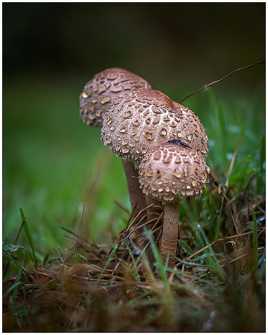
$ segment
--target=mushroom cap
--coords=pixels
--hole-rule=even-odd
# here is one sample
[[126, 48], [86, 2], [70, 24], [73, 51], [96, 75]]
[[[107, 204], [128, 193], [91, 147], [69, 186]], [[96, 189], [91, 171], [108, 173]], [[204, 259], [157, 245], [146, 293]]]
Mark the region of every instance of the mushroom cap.
[[209, 169], [206, 164], [203, 155], [198, 151], [173, 144], [164, 144], [155, 148], [146, 154], [139, 167], [139, 180], [142, 191], [148, 196], [164, 203], [173, 202], [182, 196], [194, 196], [201, 193], [207, 181]]
[[80, 96], [80, 112], [82, 120], [88, 125], [97, 126], [101, 126], [103, 113], [105, 113], [111, 104], [115, 104], [127, 95], [132, 94], [133, 90], [143, 88], [150, 88], [149, 83], [139, 76], [132, 73], [126, 70], [118, 68], [110, 68], [96, 74], [85, 86]]
[[163, 93], [159, 91], [148, 89], [138, 89], [133, 94], [126, 97], [117, 104], [112, 106], [113, 112], [105, 114], [103, 118], [102, 139], [104, 144], [109, 146], [118, 155], [122, 158], [131, 160], [138, 164], [151, 147], [169, 141], [179, 141], [187, 147], [200, 151], [202, 154], [206, 154], [208, 150], [207, 144], [208, 140], [204, 129], [198, 117], [189, 109], [173, 101]]

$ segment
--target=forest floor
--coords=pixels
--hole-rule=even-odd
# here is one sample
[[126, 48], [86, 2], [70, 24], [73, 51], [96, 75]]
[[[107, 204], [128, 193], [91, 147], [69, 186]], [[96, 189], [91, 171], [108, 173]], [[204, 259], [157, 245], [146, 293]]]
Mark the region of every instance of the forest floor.
[[128, 238], [134, 219], [129, 211], [127, 189], [120, 160], [112, 156], [100, 143], [98, 130], [85, 128], [80, 121], [77, 100], [78, 87], [60, 85], [60, 89], [49, 83], [25, 85], [18, 84], [8, 90], [5, 97], [4, 130], [3, 305], [3, 330], [10, 332], [57, 332], [61, 331], [130, 332], [138, 331], [149, 332], [250, 332], [265, 331], [265, 119], [263, 94], [257, 90], [248, 96], [221, 96], [210, 90], [187, 103], [199, 116], [206, 129], [209, 140], [208, 164], [212, 172], [209, 184], [203, 195], [196, 199], [181, 201], [179, 222], [181, 231], [176, 266], [170, 269], [162, 260], [151, 233], [145, 228], [142, 232], [148, 240], [148, 248], [152, 249], [153, 259], [150, 263], [142, 251], [137, 257]]
[[[238, 194], [232, 195], [232, 189], [220, 185], [213, 178], [204, 197], [214, 207], [216, 202], [220, 204], [218, 216], [223, 219], [221, 226], [221, 237], [210, 243], [206, 240], [207, 228], [192, 224], [183, 219], [180, 225], [182, 233], [176, 267], [170, 268], [161, 259], [151, 231], [143, 231], [153, 254], [154, 262], [149, 262], [144, 252], [136, 256], [130, 244], [131, 229], [127, 228], [111, 245], [98, 245], [82, 238], [81, 229], [74, 233], [65, 227], [65, 232], [70, 239], [69, 248], [59, 255], [48, 257], [41, 263], [37, 260], [27, 226], [28, 222], [21, 209], [22, 222], [17, 237], [17, 243], [22, 230], [27, 235], [32, 254], [33, 266], [25, 268], [20, 261], [20, 248], [18, 244], [6, 245], [4, 251], [4, 306], [3, 323], [5, 331], [42, 331], [53, 332], [57, 331], [134, 332], [202, 332], [252, 332], [265, 331], [265, 230], [264, 221], [265, 199], [260, 196], [252, 198], [249, 189], [255, 178], [251, 178], [248, 185]], [[195, 203], [188, 201], [189, 211], [197, 211], [202, 209]], [[19, 269], [18, 273], [7, 276], [15, 262]], [[142, 213], [134, 218], [130, 219], [130, 227], [142, 217]]]

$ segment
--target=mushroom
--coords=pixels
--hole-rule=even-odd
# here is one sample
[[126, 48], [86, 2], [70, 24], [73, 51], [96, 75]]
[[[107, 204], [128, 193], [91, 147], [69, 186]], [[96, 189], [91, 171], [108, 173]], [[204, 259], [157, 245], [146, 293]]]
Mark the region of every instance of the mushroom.
[[[183, 155], [187, 152], [192, 157], [193, 153], [201, 159], [208, 151], [207, 136], [203, 127], [197, 116], [189, 109], [179, 104], [174, 102], [162, 92], [150, 89], [138, 89], [131, 95], [127, 97], [114, 107], [113, 113], [103, 115], [102, 139], [104, 144], [110, 147], [114, 153], [122, 158], [133, 162], [136, 168], [145, 164], [144, 160], [147, 155], [153, 148], [165, 143], [170, 148], [174, 148]], [[162, 197], [162, 187], [159, 186], [160, 197], [153, 196], [144, 189], [146, 196], [146, 205], [150, 204], [158, 207], [165, 201]], [[173, 218], [172, 223], [177, 216], [174, 211], [172, 216], [171, 206], [166, 205], [164, 212], [164, 222], [170, 221], [169, 217]], [[144, 244], [140, 243], [139, 231], [133, 239], [137, 241], [139, 246], [143, 248]], [[144, 176], [150, 178], [151, 170], [139, 170], [144, 172]], [[154, 216], [147, 210], [147, 219], [153, 222]], [[164, 155], [164, 163], [163, 167], [167, 168], [169, 154], [166, 158]], [[157, 150], [155, 156], [161, 155], [161, 151]], [[163, 239], [169, 239], [164, 232]], [[167, 226], [166, 222], [164, 225], [164, 231]], [[177, 159], [181, 156], [178, 152]], [[171, 184], [168, 188], [172, 191]], [[180, 189], [180, 195], [184, 192]], [[170, 212], [166, 211], [169, 207]], [[185, 191], [188, 194], [190, 190]], [[178, 237], [175, 233], [174, 237]]]
[[[173, 101], [162, 92], [151, 89], [150, 85], [142, 78], [122, 69], [113, 68], [103, 71], [96, 75], [91, 81], [87, 83], [81, 95], [80, 100], [81, 117], [87, 125], [94, 125], [101, 126], [101, 136], [103, 143], [111, 148], [113, 152], [124, 160], [132, 207], [141, 210], [149, 203], [160, 205], [164, 208], [163, 227], [160, 248], [163, 255], [175, 256], [178, 237], [178, 197], [183, 196], [193, 196], [201, 193], [207, 178], [207, 168], [204, 158], [208, 150], [208, 139], [204, 129], [198, 117], [188, 108]], [[152, 214], [147, 210], [147, 219]]]
[[[150, 88], [149, 83], [142, 78], [126, 70], [118, 68], [109, 68], [97, 74], [85, 85], [80, 97], [80, 114], [83, 121], [89, 126], [93, 126], [102, 127], [104, 114], [108, 120], [110, 115], [114, 114], [114, 107], [123, 102], [127, 97], [132, 95], [135, 90], [142, 88]], [[139, 187], [137, 172], [131, 161], [124, 160], [123, 163], [128, 185], [130, 200], [133, 210], [139, 212], [143, 207], [145, 202], [144, 197]]]
[[173, 144], [167, 143], [155, 147], [145, 155], [139, 167], [139, 179], [142, 190], [146, 196], [162, 203], [164, 210], [162, 235], [160, 245], [160, 251], [162, 255], [173, 258], [176, 256], [177, 244], [179, 233], [178, 229], [179, 215], [179, 199], [182, 197], [190, 197], [198, 195], [202, 192], [208, 176], [208, 168], [205, 162], [203, 154], [197, 150], [186, 147], [179, 143]]

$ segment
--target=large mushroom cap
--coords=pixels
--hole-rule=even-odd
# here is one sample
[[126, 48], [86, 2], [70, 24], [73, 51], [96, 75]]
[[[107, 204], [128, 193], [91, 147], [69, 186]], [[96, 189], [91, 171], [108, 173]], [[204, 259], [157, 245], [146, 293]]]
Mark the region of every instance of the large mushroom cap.
[[172, 141], [179, 140], [188, 147], [206, 154], [208, 150], [207, 143], [207, 136], [203, 127], [197, 116], [189, 109], [181, 105], [174, 102], [167, 96], [161, 92], [149, 89], [139, 89], [112, 107], [113, 113], [106, 113], [103, 118], [102, 139], [105, 145], [110, 146], [112, 150], [122, 158], [132, 160], [138, 163], [153, 145], [164, 143], [168, 141]]
[[197, 151], [179, 145], [171, 144], [165, 144], [157, 147], [146, 154], [139, 167], [139, 179], [142, 190], [147, 196], [165, 203], [166, 202], [172, 202], [181, 196], [194, 196], [201, 193], [207, 180], [208, 172], [208, 168], [201, 153]]
[[150, 85], [142, 78], [126, 70], [118, 68], [109, 68], [95, 75], [85, 86], [80, 96], [80, 112], [82, 120], [88, 125], [97, 126], [102, 126], [102, 115], [112, 103], [117, 103], [117, 99], [119, 102], [125, 95], [132, 94], [133, 90], [144, 88], [150, 88]]

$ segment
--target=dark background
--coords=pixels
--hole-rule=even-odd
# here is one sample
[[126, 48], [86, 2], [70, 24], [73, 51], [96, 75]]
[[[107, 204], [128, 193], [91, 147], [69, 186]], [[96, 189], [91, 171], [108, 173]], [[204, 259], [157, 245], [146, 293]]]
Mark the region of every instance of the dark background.
[[[66, 78], [79, 77], [82, 83], [90, 78], [94, 73], [107, 67], [116, 66], [125, 67], [142, 75], [161, 89], [167, 85], [174, 87], [185, 82], [187, 92], [192, 89], [214, 79], [238, 66], [254, 62], [265, 56], [265, 3], [154, 3], [150, 4], [126, 3], [97, 4], [93, 3], [76, 4], [72, 3], [66, 4], [37, 3], [25, 4], [3, 4], [4, 32], [4, 63], [5, 79], [11, 81], [14, 77], [31, 75], [52, 76], [56, 80], [65, 76]], [[253, 90], [258, 83], [264, 68], [257, 69], [249, 74], [241, 73], [236, 79], [241, 89], [244, 85]], [[233, 89], [233, 80], [227, 84]]]

